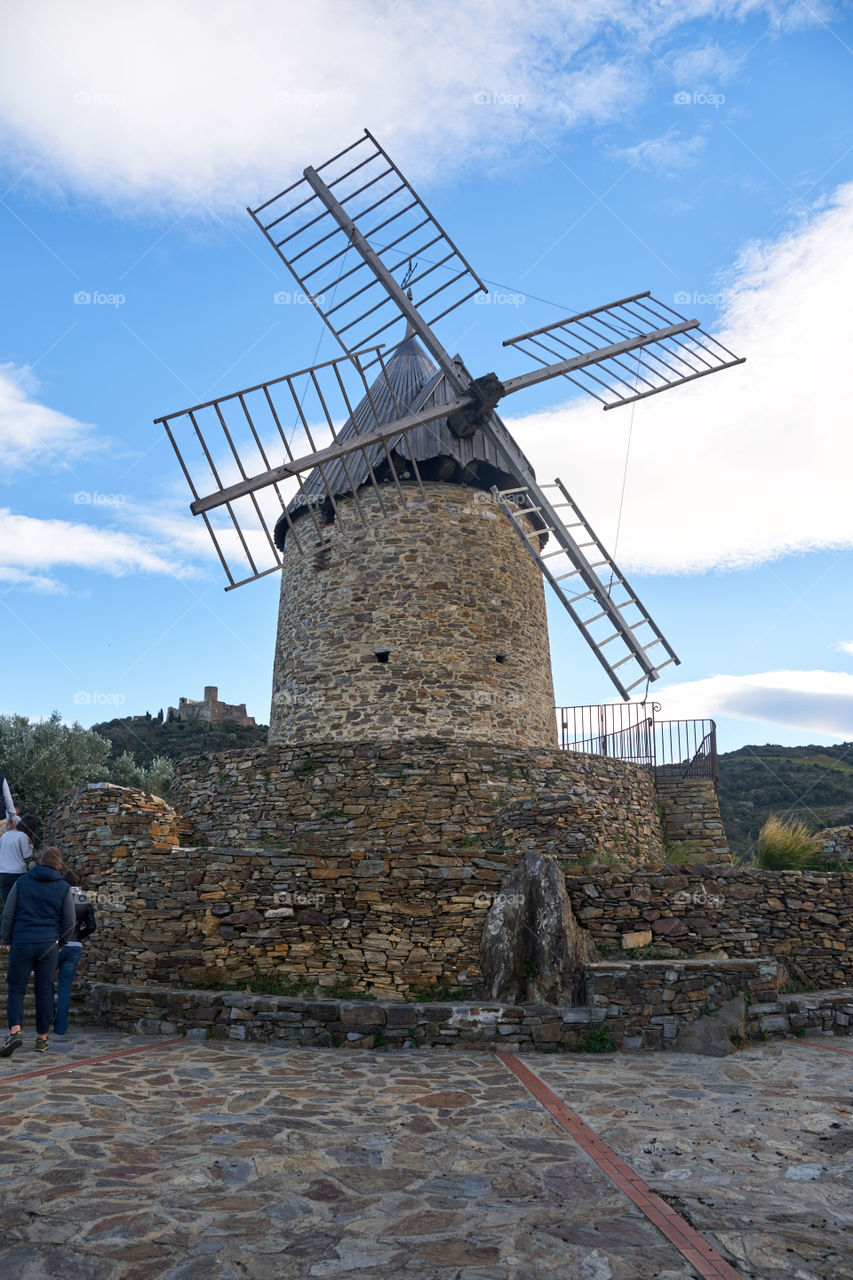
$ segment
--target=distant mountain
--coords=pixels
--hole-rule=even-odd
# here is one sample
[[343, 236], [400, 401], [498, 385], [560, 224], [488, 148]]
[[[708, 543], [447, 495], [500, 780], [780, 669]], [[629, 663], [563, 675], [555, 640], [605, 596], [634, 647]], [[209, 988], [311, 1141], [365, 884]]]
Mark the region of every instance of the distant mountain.
[[213, 724], [198, 720], [185, 722], [177, 720], [161, 722], [159, 718], [146, 716], [117, 719], [93, 725], [92, 729], [111, 742], [113, 756], [118, 757], [125, 751], [131, 754], [139, 765], [148, 767], [155, 755], [165, 756], [176, 761], [183, 756], [197, 752], [263, 745], [267, 742], [267, 726], [243, 726], [233, 722]]
[[719, 799], [722, 818], [732, 851], [744, 858], [754, 851], [755, 841], [764, 821], [772, 814], [799, 819], [812, 829], [853, 823], [853, 742], [830, 746], [783, 747], [774, 745], [748, 746], [719, 756]]

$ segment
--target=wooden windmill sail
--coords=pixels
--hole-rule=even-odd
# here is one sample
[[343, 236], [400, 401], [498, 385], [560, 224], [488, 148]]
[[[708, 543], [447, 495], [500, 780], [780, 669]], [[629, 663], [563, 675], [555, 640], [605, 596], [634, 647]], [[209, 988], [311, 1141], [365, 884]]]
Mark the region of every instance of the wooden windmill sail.
[[363, 137], [249, 213], [341, 347], [339, 358], [158, 419], [166, 428], [193, 494], [191, 510], [205, 521], [232, 588], [279, 569], [286, 539], [304, 554], [323, 544], [330, 521], [343, 539], [384, 513], [383, 492], [393, 492], [403, 505], [420, 500], [437, 467], [453, 467], [455, 480], [490, 492], [624, 699], [678, 658], [561, 481], [540, 485], [528, 459], [495, 410], [504, 397], [555, 377], [565, 377], [611, 409], [742, 362], [723, 345], [648, 293], [637, 294], [505, 340], [540, 366], [506, 380], [492, 373], [477, 377], [445, 350], [433, 326], [486, 287], [383, 148], [367, 130]]

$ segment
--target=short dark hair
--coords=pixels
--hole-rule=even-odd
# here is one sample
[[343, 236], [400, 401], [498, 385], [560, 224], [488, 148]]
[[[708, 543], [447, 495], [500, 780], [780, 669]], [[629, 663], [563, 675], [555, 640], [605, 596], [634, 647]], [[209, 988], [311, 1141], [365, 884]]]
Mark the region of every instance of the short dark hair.
[[46, 846], [40, 853], [39, 860], [41, 864], [59, 870], [62, 865], [62, 855], [61, 850], [54, 846]]

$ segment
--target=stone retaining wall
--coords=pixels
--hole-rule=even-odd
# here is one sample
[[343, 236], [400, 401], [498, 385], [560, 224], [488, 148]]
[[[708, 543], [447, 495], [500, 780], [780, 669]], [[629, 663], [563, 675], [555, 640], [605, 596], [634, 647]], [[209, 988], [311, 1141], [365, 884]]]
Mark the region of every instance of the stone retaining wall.
[[853, 826], [847, 825], [833, 828], [826, 828], [818, 833], [823, 840], [823, 854], [827, 861], [847, 862], [853, 860]]
[[[746, 1036], [759, 1038], [817, 1031], [847, 1036], [853, 1009], [853, 989], [806, 996], [777, 996], [776, 988], [783, 972], [770, 960], [723, 964], [708, 970], [701, 964], [626, 966], [592, 965], [587, 972], [594, 995], [591, 1007], [568, 1009], [544, 1005], [517, 1006], [495, 1003], [411, 1003], [299, 999], [231, 991], [193, 991], [146, 986], [88, 982], [84, 994], [90, 1020], [103, 1027], [138, 1034], [184, 1034], [201, 1038], [251, 1040], [312, 1047], [397, 1048], [435, 1047], [448, 1048], [601, 1050], [606, 1047], [646, 1049], [692, 1047], [691, 1031], [711, 1021], [723, 1002], [734, 993], [746, 995]], [[734, 1045], [723, 1043], [718, 1051], [729, 1051]]]
[[[572, 859], [591, 839], [596, 824], [607, 822], [612, 837], [630, 841], [638, 794], [652, 804], [648, 775], [631, 779], [630, 767], [599, 758], [546, 753], [540, 762], [514, 767], [520, 753], [493, 753], [493, 762], [446, 755], [413, 777], [426, 755], [401, 747], [343, 761], [336, 746], [334, 758], [351, 787], [356, 777], [363, 796], [341, 823], [323, 817], [332, 768], [331, 757], [299, 772], [292, 752], [231, 752], [210, 756], [195, 772], [194, 823], [216, 831], [246, 824], [249, 813], [227, 808], [228, 785], [255, 796], [266, 786], [293, 799], [292, 828], [304, 837], [280, 848], [265, 844], [283, 821], [274, 801], [252, 829], [256, 847], [222, 846], [190, 848], [175, 843], [188, 829], [165, 802], [133, 790], [101, 783], [83, 790], [53, 814], [46, 832], [87, 879], [101, 927], [87, 947], [98, 977], [109, 981], [196, 982], [247, 981], [256, 970], [311, 977], [328, 987], [344, 979], [382, 996], [432, 984], [474, 987], [479, 977], [479, 949], [486, 913], [526, 847], [542, 848], [564, 859], [574, 914], [591, 934], [601, 956], [651, 947], [657, 956], [685, 957], [710, 952], [749, 959], [765, 955], [783, 961], [799, 983], [830, 989], [853, 982], [853, 872], [764, 872], [732, 866], [622, 870], [583, 867]], [[263, 759], [275, 762], [281, 776], [260, 777]], [[391, 825], [377, 831], [381, 814]], [[425, 816], [436, 805], [431, 829]]]
[[709, 863], [715, 863], [731, 859], [721, 817], [715, 784], [711, 778], [680, 778], [657, 776], [656, 788], [664, 834], [668, 842], [689, 846], [692, 858]]
[[853, 872], [770, 872], [725, 865], [628, 872], [600, 869], [593, 878], [579, 867], [566, 880], [576, 919], [591, 932], [599, 953], [650, 947], [659, 955], [678, 957], [717, 951], [732, 957], [769, 956], [783, 961], [794, 979], [825, 989], [853, 984]]
[[399, 852], [424, 849], [441, 854], [452, 844], [500, 843], [501, 819], [535, 806], [560, 798], [576, 814], [575, 830], [567, 818], [563, 850], [600, 850], [644, 861], [660, 858], [662, 837], [652, 772], [639, 766], [598, 756], [577, 754], [549, 748], [521, 749], [484, 743], [450, 744], [426, 739], [416, 743], [346, 745], [330, 742], [295, 747], [277, 746], [224, 751], [187, 758], [178, 764], [173, 791], [173, 805], [187, 826], [186, 844], [309, 847], [335, 854], [376, 849]]

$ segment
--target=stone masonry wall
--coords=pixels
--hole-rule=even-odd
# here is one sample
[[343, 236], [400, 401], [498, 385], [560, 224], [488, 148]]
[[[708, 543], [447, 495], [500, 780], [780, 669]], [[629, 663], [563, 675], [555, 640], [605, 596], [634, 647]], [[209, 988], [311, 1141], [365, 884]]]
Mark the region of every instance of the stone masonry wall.
[[677, 957], [713, 952], [735, 957], [769, 957], [782, 961], [797, 984], [827, 988], [853, 984], [853, 872], [764, 871], [725, 865], [628, 872], [600, 870], [593, 879], [581, 869], [566, 878], [575, 917], [590, 931], [600, 953], [651, 947], [656, 954]]
[[[602, 1049], [606, 1042], [626, 1049], [697, 1048], [694, 1032], [719, 1036], [711, 1027], [716, 1012], [732, 997], [744, 996], [742, 1035], [753, 1039], [811, 1032], [849, 1036], [853, 1007], [853, 990], [826, 992], [815, 995], [778, 995], [785, 968], [770, 960], [740, 960], [711, 964], [685, 961], [660, 963], [598, 964], [586, 967], [590, 1004], [579, 1008], [475, 1002], [420, 1003], [298, 998], [253, 994], [247, 991], [192, 990], [136, 984], [85, 983], [75, 995], [78, 1005], [71, 1010], [76, 1022], [86, 1017], [98, 1025], [130, 1033], [273, 1042], [300, 1046], [385, 1049], [418, 1047], [481, 1049]], [[731, 1047], [717, 1044], [711, 1052]]]
[[833, 828], [826, 828], [818, 833], [823, 841], [823, 855], [827, 861], [853, 862], [853, 826], [847, 825]]
[[710, 864], [730, 859], [730, 854], [720, 812], [716, 788], [711, 778], [677, 778], [658, 776], [655, 781], [664, 834], [668, 841], [689, 846], [693, 858]]
[[[408, 740], [429, 737], [547, 747], [557, 746], [543, 578], [492, 494], [468, 486], [425, 482], [426, 501], [408, 484], [406, 509], [390, 485], [381, 495], [385, 513], [378, 509], [376, 496], [364, 491], [358, 497], [369, 518], [366, 528], [359, 523], [353, 497], [338, 499], [339, 520], [324, 530], [326, 544], [300, 552], [291, 536], [284, 549], [269, 742]], [[302, 519], [296, 532], [317, 544], [308, 519]]]
[[[433, 744], [349, 747], [329, 742], [311, 750], [275, 748], [213, 753], [179, 766], [176, 801], [181, 817], [161, 801], [115, 786], [92, 786], [66, 802], [50, 821], [50, 835], [87, 879], [102, 925], [86, 948], [92, 970], [111, 980], [243, 981], [256, 970], [315, 976], [326, 986], [345, 980], [381, 991], [406, 991], [412, 985], [476, 982], [483, 922], [495, 894], [525, 848], [545, 848], [569, 857], [584, 847], [659, 851], [661, 840], [650, 773], [637, 767], [590, 756]], [[540, 804], [550, 811], [544, 827], [536, 823]]]
[[[342, 981], [390, 994], [433, 983], [472, 985], [478, 978], [479, 945], [486, 913], [526, 846], [563, 853], [572, 908], [603, 954], [651, 947], [658, 956], [685, 957], [710, 953], [781, 960], [799, 985], [828, 988], [853, 981], [853, 872], [764, 872], [731, 866], [623, 870], [583, 869], [574, 858], [579, 828], [573, 805], [585, 800], [610, 832], [640, 813], [628, 807], [628, 767], [598, 757], [529, 756], [523, 769], [516, 751], [462, 764], [444, 752], [441, 765], [399, 745], [362, 758], [360, 767], [344, 774], [361, 798], [337, 823], [325, 814], [332, 755], [304, 770], [287, 750], [216, 753], [196, 767], [188, 795], [191, 824], [154, 796], [100, 783], [67, 800], [48, 822], [47, 840], [59, 845], [90, 884], [101, 928], [86, 947], [87, 969], [102, 980], [180, 983], [245, 981], [256, 970], [309, 978], [328, 988]], [[242, 831], [253, 821], [254, 843], [179, 847], [177, 839], [199, 824], [209, 836]], [[289, 799], [290, 825], [273, 800], [278, 793]], [[269, 788], [268, 804], [251, 810], [249, 801]], [[555, 803], [556, 781], [575, 798]]]
[[44, 826], [42, 846], [54, 845], [60, 848], [74, 867], [106, 869], [121, 865], [123, 860], [140, 851], [165, 852], [180, 844], [179, 825], [174, 808], [161, 798], [134, 788], [121, 787], [110, 783], [94, 783], [66, 798], [49, 815]]
[[661, 858], [662, 836], [653, 781], [649, 770], [607, 758], [548, 749], [530, 750], [479, 743], [455, 744], [425, 740], [418, 743], [326, 743], [224, 751], [186, 759], [178, 764], [173, 790], [175, 807], [182, 817], [185, 844], [256, 847], [273, 845], [337, 855], [351, 851], [363, 856], [398, 854], [416, 861], [426, 852], [441, 858], [495, 848], [546, 847], [555, 853], [602, 850], [650, 862]]

